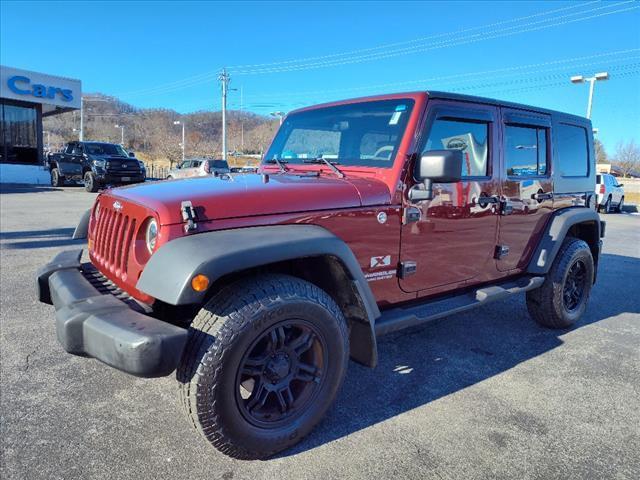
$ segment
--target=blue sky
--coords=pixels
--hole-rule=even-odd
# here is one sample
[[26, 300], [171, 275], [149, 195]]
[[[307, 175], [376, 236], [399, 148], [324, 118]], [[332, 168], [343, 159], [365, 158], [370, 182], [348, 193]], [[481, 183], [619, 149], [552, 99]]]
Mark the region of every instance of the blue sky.
[[[243, 108], [263, 114], [331, 100], [379, 93], [433, 89], [495, 97], [585, 115], [588, 86], [568, 83], [569, 75], [610, 71], [611, 81], [597, 83], [592, 119], [610, 153], [620, 139], [640, 138], [640, 2], [619, 0], [574, 2], [281, 2], [232, 3], [218, 2], [0, 2], [0, 61], [5, 65], [82, 79], [84, 91], [115, 95], [138, 107], [164, 107], [186, 112], [202, 109], [220, 109], [220, 89], [215, 74], [223, 66], [229, 67], [232, 88], [242, 88]], [[240, 91], [230, 92], [230, 108], [240, 108]]]

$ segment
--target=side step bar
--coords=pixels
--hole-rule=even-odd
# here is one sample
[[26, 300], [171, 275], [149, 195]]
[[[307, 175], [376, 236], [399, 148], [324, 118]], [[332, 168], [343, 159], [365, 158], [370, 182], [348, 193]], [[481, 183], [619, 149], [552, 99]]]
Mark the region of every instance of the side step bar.
[[379, 336], [432, 321], [449, 315], [462, 312], [497, 300], [501, 300], [514, 294], [525, 292], [540, 287], [544, 281], [544, 276], [529, 276], [498, 285], [485, 287], [474, 291], [447, 298], [428, 301], [419, 305], [403, 308], [394, 308], [383, 312], [377, 321], [375, 327], [376, 336]]

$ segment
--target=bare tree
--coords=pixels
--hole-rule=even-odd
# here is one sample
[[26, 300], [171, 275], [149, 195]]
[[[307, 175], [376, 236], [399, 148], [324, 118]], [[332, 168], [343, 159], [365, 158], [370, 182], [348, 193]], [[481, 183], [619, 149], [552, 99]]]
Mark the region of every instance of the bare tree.
[[594, 145], [596, 157], [596, 162], [599, 163], [609, 164], [610, 162], [603, 143], [598, 139], [594, 139]]
[[616, 151], [614, 158], [613, 165], [618, 168], [625, 178], [632, 172], [636, 174], [640, 173], [640, 147], [633, 139], [627, 142], [620, 142], [617, 144]]

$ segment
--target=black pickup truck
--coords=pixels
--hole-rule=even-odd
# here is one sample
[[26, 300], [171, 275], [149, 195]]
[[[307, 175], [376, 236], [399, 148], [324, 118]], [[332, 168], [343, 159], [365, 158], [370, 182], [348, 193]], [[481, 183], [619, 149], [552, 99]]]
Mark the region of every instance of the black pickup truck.
[[76, 182], [84, 182], [85, 189], [90, 192], [96, 192], [99, 188], [109, 185], [121, 185], [145, 182], [146, 173], [144, 164], [135, 158], [133, 152], [127, 153], [120, 145], [101, 142], [69, 142], [62, 152], [49, 154], [46, 161], [51, 175], [51, 186], [63, 186], [67, 181]]

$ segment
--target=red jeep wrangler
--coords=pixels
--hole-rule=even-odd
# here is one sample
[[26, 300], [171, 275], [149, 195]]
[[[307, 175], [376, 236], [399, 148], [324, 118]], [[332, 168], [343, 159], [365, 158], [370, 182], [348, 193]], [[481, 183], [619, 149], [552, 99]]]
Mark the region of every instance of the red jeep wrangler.
[[295, 444], [315, 426], [332, 403], [345, 375], [349, 358], [373, 367], [377, 360], [376, 337], [526, 291], [529, 314], [545, 327], [568, 328], [583, 315], [595, 279], [604, 226], [596, 212], [594, 148], [590, 120], [562, 113], [481, 98], [436, 92], [419, 92], [358, 99], [301, 109], [287, 116], [266, 154], [258, 174], [198, 178], [115, 189], [100, 194], [73, 234], [88, 239], [89, 263], [81, 263], [81, 251], [63, 252], [37, 274], [38, 299], [55, 306], [58, 339], [69, 353], [90, 356], [125, 372], [142, 377], [168, 376], [176, 369], [183, 405], [194, 426], [220, 451], [237, 458], [264, 458]]

